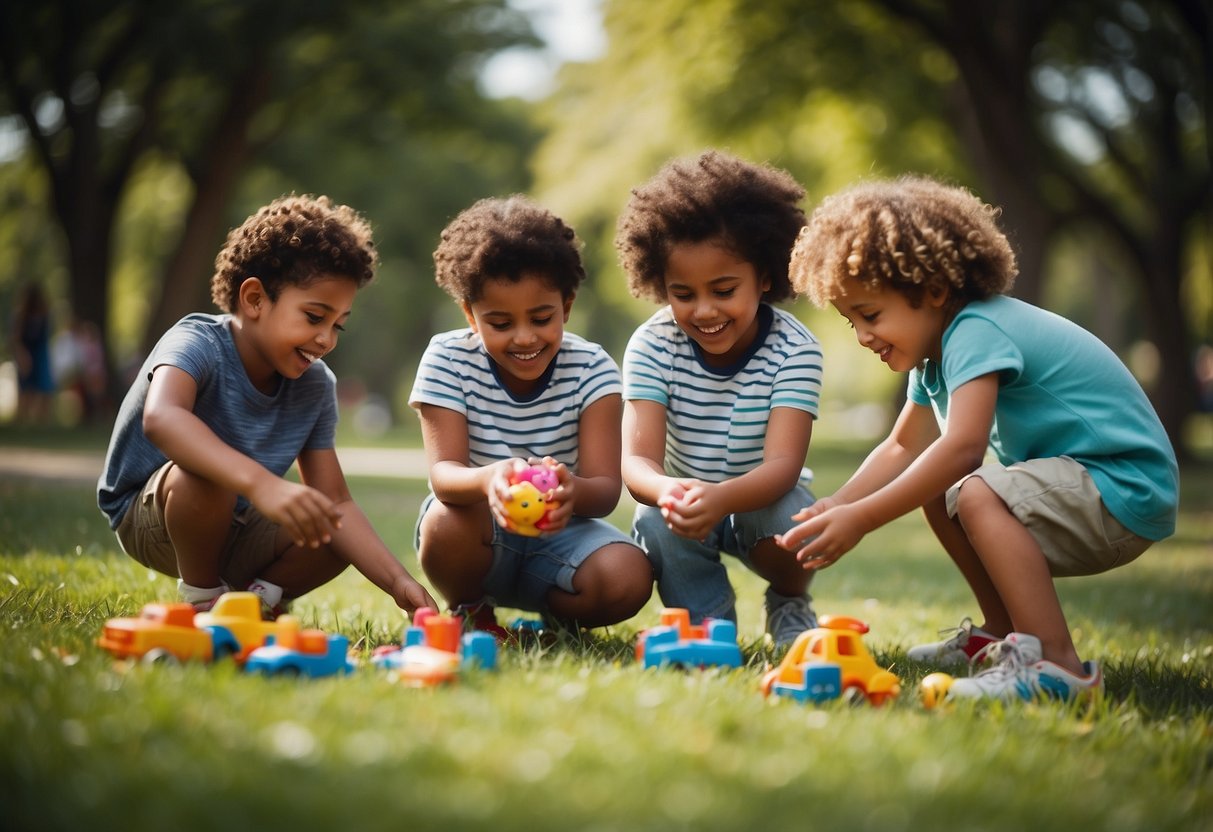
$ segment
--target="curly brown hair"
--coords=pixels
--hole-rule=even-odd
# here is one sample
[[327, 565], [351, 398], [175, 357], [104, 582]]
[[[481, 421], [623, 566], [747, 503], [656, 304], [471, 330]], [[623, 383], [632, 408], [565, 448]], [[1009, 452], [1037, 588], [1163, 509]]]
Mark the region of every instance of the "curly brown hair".
[[983, 202], [968, 190], [921, 176], [904, 176], [896, 179], [861, 183], [824, 199], [798, 237], [791, 257], [790, 270], [794, 286], [820, 308], [845, 293], [847, 280], [857, 280], [874, 289], [892, 288], [903, 293], [916, 308], [927, 291], [948, 290], [948, 308], [954, 312], [967, 303], [1009, 291], [1017, 274], [1016, 258], [1008, 240], [997, 224], [998, 209]]
[[522, 195], [516, 194], [508, 197], [481, 199], [455, 217], [441, 233], [440, 242], [433, 254], [437, 284], [457, 301], [471, 304], [481, 299], [486, 280], [501, 279], [516, 282], [529, 275], [540, 275], [566, 299], [573, 297], [586, 275], [580, 255], [580, 243], [571, 227], [554, 214]]
[[289, 195], [272, 201], [229, 232], [226, 243], [217, 255], [211, 285], [212, 300], [223, 312], [234, 313], [238, 304], [239, 287], [248, 277], [258, 277], [272, 303], [276, 301], [282, 288], [289, 286], [306, 286], [321, 275], [349, 278], [361, 288], [373, 279], [378, 259], [369, 224], [351, 207], [334, 204], [327, 196]]
[[784, 300], [795, 294], [788, 276], [788, 257], [797, 235], [807, 220], [799, 204], [806, 192], [789, 173], [775, 167], [754, 164], [714, 149], [696, 157], [669, 161], [651, 180], [634, 190], [618, 222], [615, 243], [632, 295], [665, 302], [667, 298], [664, 276], [670, 251], [677, 244], [717, 241], [732, 254], [754, 266], [759, 278], [769, 280], [770, 287], [762, 298], [773, 303]]

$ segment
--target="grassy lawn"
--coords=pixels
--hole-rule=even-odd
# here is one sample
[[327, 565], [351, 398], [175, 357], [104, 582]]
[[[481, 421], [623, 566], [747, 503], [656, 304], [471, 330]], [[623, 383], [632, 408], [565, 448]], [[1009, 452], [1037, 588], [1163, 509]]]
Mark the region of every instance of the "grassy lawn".
[[[903, 696], [883, 709], [764, 700], [756, 686], [769, 654], [761, 644], [761, 585], [751, 574], [734, 571], [746, 668], [728, 672], [642, 671], [631, 658], [635, 632], [657, 621], [657, 598], [634, 620], [583, 641], [503, 654], [499, 673], [471, 675], [449, 689], [415, 690], [393, 683], [367, 666], [340, 680], [270, 679], [243, 675], [229, 664], [167, 667], [117, 663], [93, 644], [106, 618], [136, 613], [144, 602], [173, 598], [174, 582], [143, 569], [121, 553], [94, 505], [91, 487], [29, 480], [0, 481], [0, 826], [18, 830], [410, 829], [633, 830], [799, 829], [1209, 830], [1213, 794], [1213, 471], [1184, 471], [1184, 508], [1178, 534], [1122, 570], [1058, 584], [1081, 653], [1104, 662], [1109, 697], [1094, 709], [996, 704], [927, 712], [916, 698], [917, 683], [929, 669], [906, 662], [903, 649], [974, 612], [964, 587], [918, 517], [907, 517], [865, 539], [857, 551], [818, 578], [814, 590], [818, 611], [855, 615], [872, 625], [867, 644], [902, 679]], [[359, 575], [351, 572], [295, 604], [304, 624], [350, 635], [364, 659], [373, 646], [399, 641], [403, 616]], [[417, 575], [410, 533], [424, 484], [415, 481], [355, 479], [351, 486], [383, 535]], [[815, 448], [813, 462], [823, 494], [840, 484], [860, 456], [855, 449]], [[626, 504], [612, 518], [626, 528]]]

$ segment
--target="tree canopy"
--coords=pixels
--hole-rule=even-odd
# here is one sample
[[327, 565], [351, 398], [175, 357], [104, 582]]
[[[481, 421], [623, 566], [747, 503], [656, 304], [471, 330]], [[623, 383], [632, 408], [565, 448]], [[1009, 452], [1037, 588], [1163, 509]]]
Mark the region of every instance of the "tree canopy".
[[[1209, 338], [1209, 317], [1185, 303], [1196, 283], [1209, 283], [1210, 167], [1207, 84], [1210, 73], [1210, 17], [1208, 4], [1186, 0], [865, 0], [845, 4], [796, 0], [671, 0], [662, 4], [614, 0], [605, 6], [610, 51], [596, 64], [570, 68], [546, 113], [550, 129], [538, 155], [538, 188], [577, 222], [601, 234], [602, 251], [608, 251], [611, 223], [631, 186], [649, 177], [666, 157], [716, 145], [788, 168], [810, 189], [810, 203], [857, 177], [916, 171], [968, 184], [1000, 208], [1022, 264], [1016, 294], [1038, 303], [1058, 262], [1050, 257], [1065, 236], [1079, 235], [1087, 248], [1115, 252], [1103, 260], [1134, 287], [1146, 334], [1161, 355], [1151, 394], [1177, 447], [1185, 418], [1197, 406], [1191, 359], [1198, 338]], [[598, 267], [613, 268], [605, 254]]]

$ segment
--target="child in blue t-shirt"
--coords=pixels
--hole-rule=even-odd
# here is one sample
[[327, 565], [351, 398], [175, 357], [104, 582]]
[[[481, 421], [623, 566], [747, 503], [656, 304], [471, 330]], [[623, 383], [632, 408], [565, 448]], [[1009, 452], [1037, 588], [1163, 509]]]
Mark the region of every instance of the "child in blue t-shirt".
[[[564, 330], [584, 272], [574, 232], [561, 219], [522, 196], [479, 201], [458, 215], [444, 230], [434, 255], [437, 283], [459, 304], [469, 327], [434, 336], [421, 360], [408, 403], [419, 412], [432, 492], [421, 506], [416, 539], [421, 566], [436, 588], [471, 625], [505, 640], [511, 636], [496, 622], [495, 605], [540, 612], [563, 627], [609, 625], [634, 616], [652, 595], [652, 568], [631, 539], [602, 518], [614, 510], [620, 495], [620, 379], [617, 365], [600, 346]], [[510, 476], [538, 459], [552, 467], [559, 483], [550, 497], [559, 505], [548, 513], [539, 536], [520, 533], [508, 514]]]
[[[268, 617], [284, 611], [289, 601], [333, 579], [351, 563], [407, 612], [434, 601], [388, 549], [350, 495], [334, 446], [337, 417], [335, 378], [322, 359], [333, 349], [348, 322], [356, 292], [373, 278], [377, 256], [367, 223], [349, 207], [333, 205], [326, 197], [290, 196], [273, 201], [232, 231], [218, 256], [211, 284], [212, 298], [224, 315], [190, 314], [172, 327], [154, 347], [120, 406], [98, 489], [98, 502], [125, 551], [138, 562], [178, 579], [181, 598], [204, 612], [229, 588], [258, 593]], [[302, 484], [283, 478], [296, 462]]]
[[696, 623], [707, 617], [735, 620], [735, 596], [720, 553], [730, 554], [769, 583], [765, 595], [766, 631], [778, 648], [817, 624], [807, 592], [810, 576], [774, 538], [792, 526], [792, 515], [813, 498], [800, 482], [817, 410], [823, 356], [816, 338], [793, 316], [770, 305], [792, 295], [787, 270], [789, 252], [805, 219], [799, 204], [805, 192], [788, 173], [711, 150], [694, 159], [674, 160], [634, 193], [619, 221], [616, 244], [633, 293], [664, 305], [632, 335], [625, 354], [624, 481], [638, 503], [632, 533], [654, 564], [660, 597], [666, 606], [687, 608]]
[[[967, 619], [951, 639], [910, 649], [912, 659], [941, 663], [962, 662], [977, 656], [996, 659], [991, 667], [951, 685], [951, 696], [973, 698], [1086, 697], [1100, 693], [1103, 682], [1098, 663], [1079, 659], [1053, 584], [1053, 577], [1095, 574], [1127, 563], [1175, 530], [1179, 475], [1174, 451], [1144, 391], [1116, 355], [1094, 336], [1066, 319], [1005, 295], [1017, 272], [1014, 253], [995, 221], [998, 212], [965, 190], [919, 177], [858, 185], [822, 202], [798, 241], [791, 260], [792, 281], [820, 307], [830, 302], [850, 323], [861, 345], [873, 351], [892, 371], [909, 373], [908, 399], [891, 432], [845, 485], [797, 515], [803, 522], [781, 539], [811, 569], [825, 568], [854, 547], [866, 533], [921, 505], [931, 527], [966, 579], [985, 621], [977, 628]], [[998, 461], [983, 465], [988, 450]]]

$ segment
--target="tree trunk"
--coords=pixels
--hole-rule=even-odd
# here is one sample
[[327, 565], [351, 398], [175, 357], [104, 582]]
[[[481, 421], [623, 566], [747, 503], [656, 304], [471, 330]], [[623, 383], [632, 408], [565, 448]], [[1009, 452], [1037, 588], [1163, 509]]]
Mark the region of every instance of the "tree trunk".
[[168, 261], [161, 284], [161, 292], [144, 332], [142, 341], [145, 354], [163, 334], [185, 314], [210, 308], [209, 281], [218, 248], [224, 238], [224, 216], [240, 177], [253, 152], [248, 132], [249, 124], [268, 96], [271, 72], [261, 60], [255, 58], [241, 77], [234, 81], [226, 109], [205, 147], [205, 154], [194, 177], [195, 191], [177, 246]]

